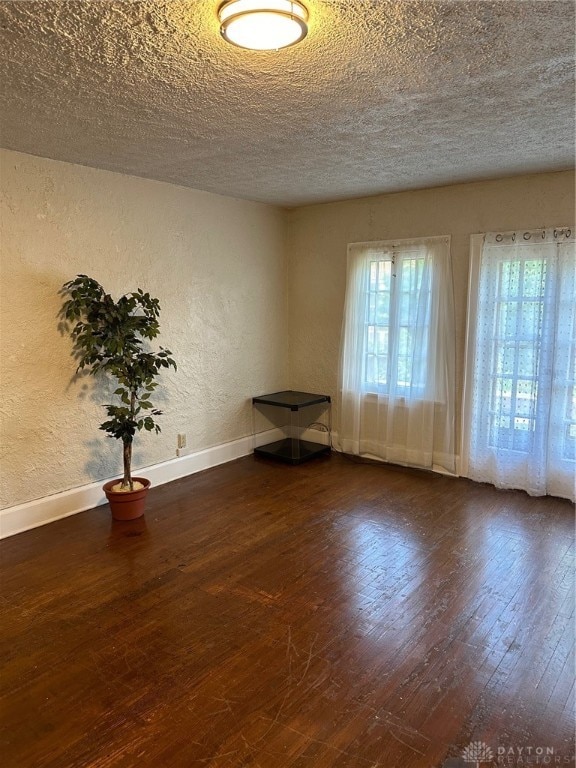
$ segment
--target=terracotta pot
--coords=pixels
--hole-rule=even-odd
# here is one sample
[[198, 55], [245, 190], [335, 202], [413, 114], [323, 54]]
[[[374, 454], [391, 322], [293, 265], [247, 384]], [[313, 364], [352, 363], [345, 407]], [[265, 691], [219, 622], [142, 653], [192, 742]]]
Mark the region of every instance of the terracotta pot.
[[111, 490], [120, 480], [113, 480], [106, 483], [103, 488], [109, 503], [112, 515], [115, 520], [132, 520], [141, 517], [144, 513], [146, 499], [151, 483], [148, 479], [137, 477], [133, 477], [133, 481], [137, 481], [143, 484], [145, 487], [133, 491], [121, 492]]

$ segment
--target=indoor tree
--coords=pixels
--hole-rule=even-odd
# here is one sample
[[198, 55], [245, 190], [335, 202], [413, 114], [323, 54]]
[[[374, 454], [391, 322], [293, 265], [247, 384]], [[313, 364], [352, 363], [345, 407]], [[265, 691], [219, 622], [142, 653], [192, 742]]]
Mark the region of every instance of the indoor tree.
[[61, 293], [68, 297], [61, 310], [65, 328], [72, 337], [75, 357], [78, 361], [77, 373], [85, 371], [93, 375], [104, 374], [116, 380], [118, 386], [114, 392], [119, 402], [105, 405], [108, 418], [99, 426], [108, 436], [123, 441], [123, 476], [120, 491], [134, 490], [131, 473], [132, 445], [136, 432], [142, 430], [160, 432], [156, 419], [163, 412], [153, 406], [150, 398], [158, 384], [156, 380], [163, 368], [177, 367], [170, 350], [160, 347], [158, 352], [147, 351], [145, 341], [154, 339], [159, 333], [160, 301], [139, 289], [121, 296], [116, 302], [95, 279], [82, 274], [63, 285]]

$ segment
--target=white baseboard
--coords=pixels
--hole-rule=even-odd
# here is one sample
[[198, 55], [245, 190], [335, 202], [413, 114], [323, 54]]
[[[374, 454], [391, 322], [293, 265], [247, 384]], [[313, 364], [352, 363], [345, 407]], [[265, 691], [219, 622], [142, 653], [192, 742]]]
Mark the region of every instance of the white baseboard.
[[[0, 510], [0, 538], [4, 538], [104, 504], [107, 501], [102, 489], [103, 484], [113, 477], [64, 491], [39, 499], [17, 505]], [[262, 445], [281, 438], [283, 432], [273, 429], [254, 436], [249, 436], [134, 471], [134, 476], [146, 476], [154, 487], [248, 455], [253, 452], [254, 446]]]
[[311, 442], [326, 445], [331, 445], [331, 437], [328, 431], [312, 428], [308, 428], [301, 433], [301, 439]]

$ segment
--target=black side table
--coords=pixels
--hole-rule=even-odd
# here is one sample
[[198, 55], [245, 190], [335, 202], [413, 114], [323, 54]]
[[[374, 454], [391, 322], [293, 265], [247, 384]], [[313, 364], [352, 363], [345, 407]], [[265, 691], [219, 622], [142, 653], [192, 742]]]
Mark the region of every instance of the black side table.
[[[272, 429], [280, 431], [279, 439], [266, 445], [255, 448], [255, 454], [279, 460], [291, 464], [298, 464], [320, 455], [330, 453], [331, 413], [331, 396], [288, 390], [253, 398], [254, 434]], [[314, 440], [314, 432], [323, 436], [328, 443]]]

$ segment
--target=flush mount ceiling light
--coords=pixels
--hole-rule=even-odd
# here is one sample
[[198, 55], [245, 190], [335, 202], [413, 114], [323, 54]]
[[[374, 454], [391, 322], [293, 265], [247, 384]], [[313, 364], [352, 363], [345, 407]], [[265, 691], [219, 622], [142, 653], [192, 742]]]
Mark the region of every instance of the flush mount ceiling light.
[[256, 50], [275, 50], [296, 44], [307, 35], [308, 12], [304, 5], [296, 0], [227, 0], [219, 7], [218, 14], [221, 25], [221, 33], [225, 40], [239, 47]]

